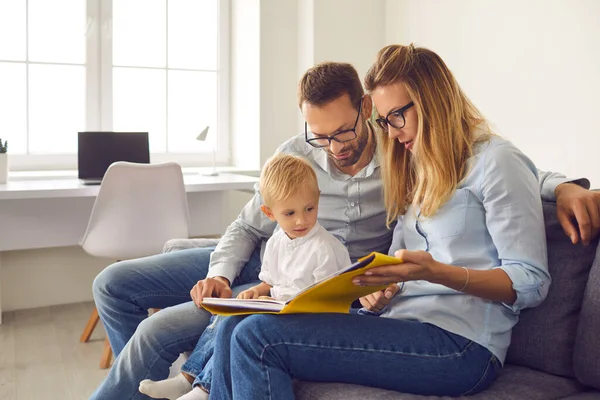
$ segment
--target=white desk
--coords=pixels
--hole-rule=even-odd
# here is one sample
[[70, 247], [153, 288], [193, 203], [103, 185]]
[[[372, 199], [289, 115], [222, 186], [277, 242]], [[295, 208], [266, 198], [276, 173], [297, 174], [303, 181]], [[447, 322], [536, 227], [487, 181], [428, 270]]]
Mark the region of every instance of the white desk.
[[[47, 179], [26, 179], [10, 181], [6, 184], [0, 184], [0, 273], [2, 252], [7, 251], [76, 246], [84, 234], [95, 198], [99, 190], [99, 185], [83, 185], [78, 179], [71, 177]], [[227, 204], [226, 191], [239, 190], [252, 190], [259, 178], [226, 172], [213, 177], [189, 173], [184, 173], [184, 179], [188, 200], [191, 224], [190, 231], [191, 236], [211, 235], [221, 233], [230, 221], [224, 221], [223, 211]], [[1, 315], [1, 297], [0, 299], [0, 319]]]
[[[37, 199], [94, 197], [98, 194], [100, 185], [85, 185], [77, 179], [69, 178], [60, 178], [58, 179], [22, 180], [15, 181], [11, 181], [5, 184], [0, 184], [0, 200], [14, 200]], [[205, 176], [198, 174], [184, 174], [184, 181], [187, 193], [219, 191], [236, 190], [252, 190], [254, 185], [258, 180], [258, 178], [242, 175], [226, 173], [221, 173], [220, 175], [214, 176]]]
[[[28, 180], [14, 181], [0, 185], [0, 251], [31, 249], [77, 245], [84, 233], [94, 200], [99, 190], [100, 185], [85, 185], [75, 178]], [[185, 174], [184, 179], [192, 221], [191, 232], [192, 236], [215, 233], [215, 226], [219, 226], [221, 222], [214, 219], [219, 217], [222, 204], [221, 195], [227, 190], [252, 190], [258, 178], [243, 175], [223, 173], [213, 177], [196, 174]]]

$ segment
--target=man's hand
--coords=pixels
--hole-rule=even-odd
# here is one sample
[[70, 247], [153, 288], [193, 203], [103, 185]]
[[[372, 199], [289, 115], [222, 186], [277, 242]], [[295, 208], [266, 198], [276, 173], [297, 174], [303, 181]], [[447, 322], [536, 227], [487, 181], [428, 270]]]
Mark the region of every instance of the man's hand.
[[260, 297], [259, 293], [258, 292], [255, 288], [250, 288], [246, 290], [245, 290], [238, 294], [237, 299], [256, 299]]
[[379, 313], [389, 304], [391, 300], [398, 292], [400, 288], [397, 284], [392, 284], [387, 288], [383, 291], [379, 291], [363, 297], [359, 298], [361, 305], [369, 311]]
[[564, 231], [571, 240], [574, 245], [581, 239], [584, 245], [588, 245], [600, 232], [600, 192], [593, 192], [571, 183], [565, 183], [557, 186], [555, 191], [557, 206], [557, 217]]
[[206, 297], [231, 298], [232, 292], [228, 279], [221, 277], [216, 277], [214, 278], [208, 278], [198, 281], [197, 283], [190, 292], [192, 299], [197, 307], [201, 308], [201, 302]]

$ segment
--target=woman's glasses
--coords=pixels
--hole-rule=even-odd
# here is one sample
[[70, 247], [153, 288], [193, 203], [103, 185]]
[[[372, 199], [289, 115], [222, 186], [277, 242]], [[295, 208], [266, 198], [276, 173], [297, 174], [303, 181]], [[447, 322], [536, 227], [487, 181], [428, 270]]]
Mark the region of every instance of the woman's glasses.
[[404, 106], [395, 110], [390, 111], [386, 117], [381, 117], [376, 119], [378, 126], [385, 132], [389, 132], [389, 125], [397, 129], [400, 129], [404, 127], [406, 122], [404, 116], [404, 112], [414, 106], [414, 104], [411, 100], [411, 102]]

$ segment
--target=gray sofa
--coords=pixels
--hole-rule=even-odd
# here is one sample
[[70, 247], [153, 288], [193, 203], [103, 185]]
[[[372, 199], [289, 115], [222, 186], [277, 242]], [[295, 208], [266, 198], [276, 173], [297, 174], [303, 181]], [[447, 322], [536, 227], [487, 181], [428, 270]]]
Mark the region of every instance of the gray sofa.
[[[470, 397], [475, 400], [538, 400], [558, 399], [581, 400], [600, 400], [600, 249], [597, 238], [590, 246], [572, 245], [556, 219], [556, 204], [545, 201], [544, 206], [548, 246], [549, 268], [553, 280], [547, 299], [538, 307], [523, 311], [519, 322], [513, 331], [512, 341], [504, 369], [499, 377], [488, 390]], [[298, 400], [410, 400], [443, 399], [435, 396], [419, 396], [355, 385], [336, 383], [297, 382], [295, 390]], [[164, 250], [169, 251], [185, 248], [204, 246], [215, 242], [186, 240], [169, 242]]]

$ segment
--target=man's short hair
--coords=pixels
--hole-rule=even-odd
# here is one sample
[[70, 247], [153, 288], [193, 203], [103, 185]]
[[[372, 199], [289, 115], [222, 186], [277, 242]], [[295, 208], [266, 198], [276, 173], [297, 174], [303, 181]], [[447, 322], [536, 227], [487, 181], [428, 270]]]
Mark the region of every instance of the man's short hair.
[[364, 90], [358, 74], [356, 70], [351, 64], [334, 62], [322, 62], [307, 70], [300, 80], [298, 92], [298, 103], [301, 108], [304, 102], [320, 107], [348, 93], [348, 95], [353, 105], [358, 109], [361, 100], [364, 95]]

